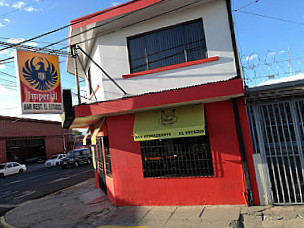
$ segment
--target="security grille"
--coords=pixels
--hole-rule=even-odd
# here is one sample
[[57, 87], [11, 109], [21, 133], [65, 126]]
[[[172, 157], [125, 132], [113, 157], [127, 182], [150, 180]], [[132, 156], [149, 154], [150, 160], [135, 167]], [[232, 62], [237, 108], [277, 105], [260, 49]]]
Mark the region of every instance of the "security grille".
[[105, 157], [106, 173], [108, 176], [112, 177], [112, 172], [111, 161], [111, 157], [109, 145], [109, 141], [108, 136], [104, 136], [103, 139], [104, 147]]
[[268, 173], [268, 177], [271, 187], [270, 191], [273, 203], [280, 204], [295, 204], [304, 203], [304, 162], [303, 158], [304, 128], [304, 100], [296, 100], [294, 101], [285, 101], [273, 103], [260, 104], [251, 106], [248, 109], [254, 148], [256, 153], [261, 153], [261, 157], [265, 164], [267, 164]]
[[211, 154], [208, 136], [202, 136], [198, 137], [180, 138], [173, 139], [169, 139], [146, 141], [141, 142], [142, 159], [143, 167], [144, 177], [180, 177], [203, 176], [213, 176], [213, 171], [212, 156]]

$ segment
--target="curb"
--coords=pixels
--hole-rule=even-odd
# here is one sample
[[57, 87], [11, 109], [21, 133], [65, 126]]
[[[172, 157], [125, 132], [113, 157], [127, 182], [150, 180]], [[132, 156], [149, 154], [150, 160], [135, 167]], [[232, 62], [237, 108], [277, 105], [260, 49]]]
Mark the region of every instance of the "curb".
[[3, 215], [0, 219], [0, 225], [4, 228], [18, 228], [7, 223], [4, 216]]
[[30, 201], [27, 201], [19, 205], [6, 213], [0, 218], [0, 225], [4, 228], [19, 228], [17, 227], [16, 227], [7, 223], [5, 219], [5, 215], [9, 215], [11, 213], [16, 209], [20, 207], [28, 204], [32, 202], [32, 200], [28, 200]]

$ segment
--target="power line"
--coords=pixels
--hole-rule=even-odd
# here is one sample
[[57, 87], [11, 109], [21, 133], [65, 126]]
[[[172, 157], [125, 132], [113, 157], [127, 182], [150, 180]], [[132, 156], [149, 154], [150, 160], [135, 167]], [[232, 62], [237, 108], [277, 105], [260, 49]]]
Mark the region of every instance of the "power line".
[[16, 81], [11, 81], [6, 79], [0, 78], [0, 80], [11, 83], [14, 83], [15, 85]]
[[[92, 18], [103, 14], [114, 9], [116, 9], [130, 3], [131, 2], [126, 2], [128, 3], [122, 4], [120, 5], [115, 8], [111, 8], [107, 10], [101, 11], [101, 12], [94, 15], [92, 15], [83, 19], [70, 24], [62, 27], [43, 34], [37, 36], [14, 45], [13, 44], [14, 47], [27, 42], [37, 39], [42, 37], [69, 27], [87, 20]], [[42, 48], [41, 49], [50, 47], [63, 42], [80, 35], [86, 33], [95, 29], [106, 25], [109, 24], [135, 13], [134, 11], [108, 22], [93, 27], [89, 29], [87, 29], [81, 32], [66, 38], [50, 44]], [[193, 2], [181, 7], [179, 7], [170, 11], [148, 18], [132, 24], [122, 27], [125, 28], [142, 22], [147, 21], [166, 14], [176, 11], [180, 9], [194, 4], [198, 2], [200, 2], [200, 0]], [[80, 44], [101, 36], [96, 36], [92, 38], [84, 40], [84, 41], [76, 43], [76, 44]], [[60, 51], [69, 47], [70, 46], [66, 46], [64, 47], [59, 49], [58, 51]], [[12, 47], [7, 47], [0, 49], [0, 51], [5, 50], [10, 48]], [[111, 33], [115, 31], [113, 31], [106, 34], [101, 35], [106, 35]], [[139, 9], [142, 10], [148, 8], [146, 7], [147, 8]], [[155, 4], [158, 4], [162, 2], [159, 2]], [[147, 6], [150, 7], [153, 5], [149, 5], [151, 6]]]
[[[35, 47], [27, 45], [21, 45], [17, 46], [20, 47], [24, 49], [36, 52], [38, 52], [43, 50], [43, 51], [48, 53], [53, 54], [64, 56], [66, 57], [67, 53], [62, 51], [52, 50], [54, 49], [48, 49], [44, 47], [44, 48]], [[13, 44], [6, 42], [0, 41], [0, 45], [5, 46], [7, 46], [4, 48], [8, 48], [15, 47], [14, 44]], [[0, 62], [2, 62], [6, 60], [8, 59], [6, 59], [4, 60], [0, 60]], [[14, 58], [13, 56], [12, 58]]]
[[[0, 63], [2, 63], [6, 61], [9, 60], [14, 59], [14, 57], [10, 57], [5, 59], [0, 60]], [[4, 64], [5, 64], [6, 63], [4, 63]]]
[[16, 78], [16, 76], [2, 71], [0, 71], [0, 74], [3, 74], [9, 77]]
[[[129, 2], [125, 3], [111, 8], [109, 9], [103, 10], [98, 13], [91, 15], [80, 20], [78, 20], [72, 23], [58, 28], [45, 33], [41, 34], [29, 39], [23, 41], [13, 45], [16, 47], [22, 44], [35, 40], [40, 38], [51, 34], [62, 30], [74, 25], [98, 16], [106, 13], [115, 9], [117, 9], [129, 4], [131, 3]], [[1, 48], [0, 51], [2, 51], [10, 48], [12, 47]]]
[[256, 0], [243, 6], [233, 11], [235, 11], [236, 12], [241, 9], [243, 9], [255, 3], [258, 3], [259, 1], [260, 0]]
[[300, 25], [304, 25], [304, 23], [303, 22], [299, 22], [286, 19], [274, 17], [260, 14], [250, 12], [239, 10], [236, 12], [240, 12], [246, 14], [257, 16], [269, 19], [281, 21], [291, 23]]
[[[63, 42], [71, 39], [72, 38], [76, 37], [83, 34], [96, 29], [100, 27], [102, 27], [106, 25], [114, 22], [121, 19], [126, 17], [135, 13], [135, 11], [132, 11], [132, 12], [125, 14], [115, 19], [99, 25], [97, 25], [89, 29], [87, 29], [74, 35], [72, 35], [68, 37], [51, 44], [45, 46], [46, 48]], [[67, 48], [70, 46], [66, 46], [60, 49], [58, 50], [62, 50]], [[189, 4], [186, 6], [191, 5], [195, 3], [199, 1], [196, 1], [196, 2]], [[151, 7], [151, 5], [147, 7], [143, 9], [145, 9], [149, 7]], [[159, 4], [161, 2], [159, 2], [155, 4]], [[90, 39], [85, 40], [88, 41], [92, 39]], [[137, 11], [144, 10], [142, 9], [141, 9]], [[184, 5], [183, 7], [179, 7], [181, 8], [185, 7]], [[163, 15], [165, 14], [161, 14], [159, 15]], [[94, 37], [95, 38], [99, 36]], [[133, 23], [136, 24], [138, 23]], [[76, 43], [79, 44], [81, 43]], [[1, 48], [0, 50], [1, 52]]]
[[[47, 44], [51, 44], [51, 42], [41, 41], [35, 41], [35, 43]], [[13, 38], [4, 37], [0, 37], [0, 39], [7, 40], [9, 40]], [[59, 44], [63, 46], [65, 44]]]
[[0, 16], [0, 17], [5, 16], [12, 13], [22, 10], [27, 8], [32, 7], [35, 5], [37, 5], [37, 2], [36, 4], [28, 5], [30, 6], [26, 5], [23, 7], [15, 9], [1, 15]]
[[[188, 4], [169, 11], [165, 13], [161, 13], [157, 15], [139, 21], [122, 27], [118, 29], [110, 31], [107, 33], [92, 37], [76, 43], [73, 43], [73, 45], [79, 45], [81, 44], [102, 36], [108, 35], [117, 31], [123, 29], [133, 26], [137, 24], [151, 20], [170, 13], [177, 11], [185, 7], [187, 7], [195, 4], [201, 1], [202, 0], [198, 0], [194, 2]], [[136, 12], [133, 12], [135, 11], [131, 12], [113, 20], [97, 26], [91, 28], [83, 31], [74, 35], [64, 39], [55, 43], [54, 44], [54, 45], [60, 43], [58, 42], [63, 42], [67, 40], [83, 34], [92, 30], [106, 25], [114, 22], [132, 14]], [[72, 45], [70, 45], [62, 48], [58, 49], [60, 51], [67, 48]], [[52, 45], [47, 45], [50, 46]]]

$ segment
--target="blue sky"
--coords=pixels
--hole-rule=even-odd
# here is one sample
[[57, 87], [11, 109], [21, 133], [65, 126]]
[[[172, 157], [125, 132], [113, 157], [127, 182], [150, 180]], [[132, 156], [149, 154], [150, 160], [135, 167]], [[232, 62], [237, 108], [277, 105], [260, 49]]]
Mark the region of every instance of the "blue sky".
[[[302, 1], [296, 0], [232, 0], [233, 11], [237, 41], [247, 85], [252, 86], [267, 80], [290, 76], [304, 72], [304, 5]], [[12, 43], [33, 37], [38, 35], [68, 24], [70, 20], [125, 2], [121, 0], [114, 1], [106, 0], [31, 0], [0, 0], [0, 41], [8, 42]], [[14, 89], [16, 84], [14, 78], [4, 74], [15, 75], [14, 63], [4, 64], [0, 65], [0, 115], [6, 115], [17, 116], [16, 106], [18, 106], [17, 93]], [[47, 42], [54, 42], [66, 38], [69, 30], [65, 29], [61, 31], [26, 44], [34, 46], [41, 47], [47, 44]], [[60, 66], [63, 88], [75, 88], [74, 77], [66, 73], [65, 62], [62, 62]], [[46, 116], [27, 116], [26, 117], [47, 119], [52, 120], [54, 119], [59, 120], [58, 115]], [[10, 57], [12, 50], [0, 52], [0, 59]], [[66, 42], [54, 47], [58, 49], [65, 46]], [[60, 61], [66, 61], [62, 57]]]

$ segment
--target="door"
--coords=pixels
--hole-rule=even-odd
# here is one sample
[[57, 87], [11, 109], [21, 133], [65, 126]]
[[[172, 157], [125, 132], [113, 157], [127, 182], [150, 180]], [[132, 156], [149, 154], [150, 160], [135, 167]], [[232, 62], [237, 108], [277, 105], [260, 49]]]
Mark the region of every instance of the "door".
[[106, 187], [106, 179], [104, 163], [104, 157], [103, 148], [102, 137], [97, 137], [96, 142], [97, 149], [96, 152], [96, 157], [95, 155], [97, 162], [96, 160], [97, 164], [98, 176], [100, 188], [104, 191], [105, 194], [107, 194]]
[[6, 166], [5, 175], [10, 175], [14, 174], [14, 171], [13, 164], [9, 164]]
[[260, 153], [266, 168], [266, 173], [268, 173], [269, 189], [270, 196], [274, 204], [304, 204], [304, 161], [303, 157], [304, 135], [304, 100], [291, 100], [287, 101], [260, 104], [249, 107], [249, 119], [251, 126], [251, 130], [255, 149], [255, 153]]

